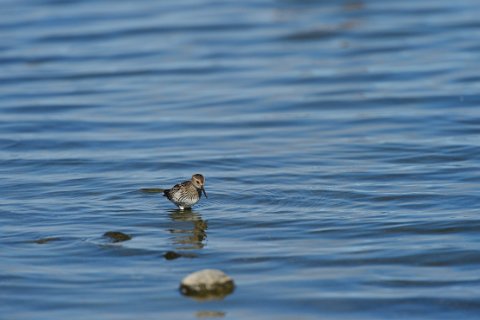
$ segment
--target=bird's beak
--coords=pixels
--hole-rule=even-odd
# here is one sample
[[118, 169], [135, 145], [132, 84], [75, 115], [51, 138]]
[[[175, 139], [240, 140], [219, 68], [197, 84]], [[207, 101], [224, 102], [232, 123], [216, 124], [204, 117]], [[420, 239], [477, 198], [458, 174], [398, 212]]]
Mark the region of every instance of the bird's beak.
[[205, 190], [203, 186], [202, 186], [201, 190], [202, 190], [206, 198], [208, 198], [208, 197]]

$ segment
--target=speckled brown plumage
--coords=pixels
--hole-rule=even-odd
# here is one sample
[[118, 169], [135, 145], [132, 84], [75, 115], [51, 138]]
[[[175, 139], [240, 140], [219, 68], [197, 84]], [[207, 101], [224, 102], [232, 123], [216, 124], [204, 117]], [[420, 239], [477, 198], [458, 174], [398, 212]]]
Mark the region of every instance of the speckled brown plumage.
[[183, 182], [174, 186], [170, 189], [164, 190], [164, 194], [168, 199], [182, 210], [191, 208], [195, 204], [201, 199], [202, 190], [206, 198], [207, 196], [204, 187], [205, 182], [205, 178], [200, 174], [194, 174], [191, 180]]

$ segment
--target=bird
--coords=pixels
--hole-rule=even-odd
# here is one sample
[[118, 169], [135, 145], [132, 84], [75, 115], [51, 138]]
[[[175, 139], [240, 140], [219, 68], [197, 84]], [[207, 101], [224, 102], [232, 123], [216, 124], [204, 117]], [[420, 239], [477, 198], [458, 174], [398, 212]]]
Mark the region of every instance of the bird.
[[200, 174], [194, 174], [191, 179], [175, 185], [171, 188], [163, 191], [164, 196], [178, 207], [180, 210], [189, 209], [199, 201], [203, 192], [206, 198], [208, 198], [207, 194], [204, 188], [205, 180], [204, 176]]

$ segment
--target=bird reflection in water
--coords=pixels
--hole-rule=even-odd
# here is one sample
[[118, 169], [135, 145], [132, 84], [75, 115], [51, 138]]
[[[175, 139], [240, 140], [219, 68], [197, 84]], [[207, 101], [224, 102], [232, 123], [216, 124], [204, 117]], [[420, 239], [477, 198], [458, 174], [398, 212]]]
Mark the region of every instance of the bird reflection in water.
[[173, 244], [176, 250], [190, 250], [203, 249], [207, 235], [206, 231], [208, 227], [207, 222], [202, 219], [201, 215], [196, 212], [189, 210], [169, 210], [169, 215], [172, 220], [172, 226], [169, 230], [173, 236]]

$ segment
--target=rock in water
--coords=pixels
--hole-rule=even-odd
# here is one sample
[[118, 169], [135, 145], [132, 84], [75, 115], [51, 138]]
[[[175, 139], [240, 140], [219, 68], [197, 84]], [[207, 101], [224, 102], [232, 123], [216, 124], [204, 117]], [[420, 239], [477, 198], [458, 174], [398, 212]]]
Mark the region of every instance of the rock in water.
[[111, 241], [115, 243], [120, 242], [131, 240], [132, 237], [130, 235], [117, 231], [111, 231], [104, 233], [104, 235], [103, 236], [110, 239]]
[[178, 258], [181, 257], [181, 254], [178, 253], [173, 251], [169, 251], [167, 252], [163, 255], [165, 259], [169, 260], [173, 260]]
[[222, 298], [234, 291], [234, 281], [222, 271], [213, 269], [205, 269], [200, 271], [192, 273], [184, 278], [181, 283], [180, 288], [181, 293], [185, 295], [200, 298]]
[[43, 238], [35, 240], [34, 242], [38, 244], [44, 244], [49, 243], [51, 242], [60, 240], [60, 238], [58, 237], [46, 237], [48, 238]]

